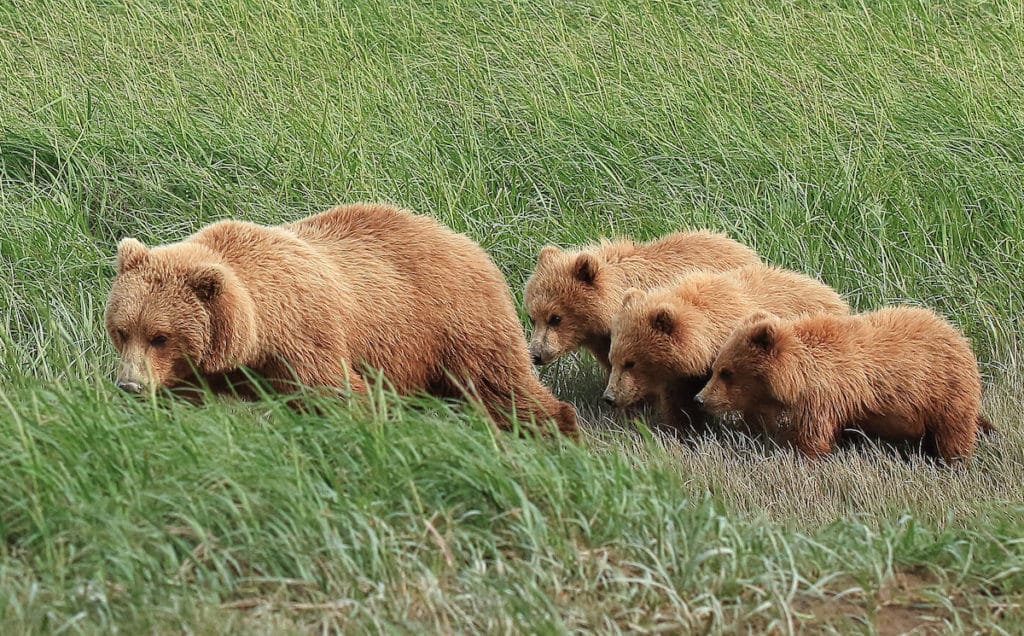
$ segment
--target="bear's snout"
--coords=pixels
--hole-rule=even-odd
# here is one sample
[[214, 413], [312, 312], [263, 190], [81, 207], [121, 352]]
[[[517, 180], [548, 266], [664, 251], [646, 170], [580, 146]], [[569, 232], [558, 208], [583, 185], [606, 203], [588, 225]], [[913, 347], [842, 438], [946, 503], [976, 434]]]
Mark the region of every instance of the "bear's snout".
[[126, 392], [136, 394], [141, 393], [143, 389], [143, 385], [138, 382], [130, 380], [124, 380], [119, 378], [114, 382], [118, 388]]
[[553, 356], [551, 356], [549, 351], [545, 349], [544, 345], [540, 343], [536, 343], [531, 342], [528, 349], [532, 362], [535, 366], [541, 366], [546, 364], [552, 360]]
[[557, 345], [557, 340], [551, 330], [543, 326], [539, 326], [534, 329], [528, 344], [528, 351], [532, 361], [535, 366], [541, 366], [549, 363], [559, 356]]
[[606, 390], [602, 396], [603, 401], [609, 405], [613, 407], [617, 407], [617, 400], [614, 394]]
[[719, 417], [731, 409], [723, 402], [723, 396], [706, 387], [693, 397], [694, 404], [704, 412], [710, 415]]
[[146, 360], [140, 357], [137, 351], [128, 351], [122, 359], [116, 373], [114, 383], [120, 389], [128, 393], [138, 394], [143, 392], [153, 383], [146, 378], [151, 377], [149, 366]]
[[709, 397], [707, 394], [708, 390], [705, 386], [705, 389], [697, 393], [693, 398], [693, 402], [704, 412], [714, 415], [718, 414], [720, 405], [716, 401], [713, 395]]

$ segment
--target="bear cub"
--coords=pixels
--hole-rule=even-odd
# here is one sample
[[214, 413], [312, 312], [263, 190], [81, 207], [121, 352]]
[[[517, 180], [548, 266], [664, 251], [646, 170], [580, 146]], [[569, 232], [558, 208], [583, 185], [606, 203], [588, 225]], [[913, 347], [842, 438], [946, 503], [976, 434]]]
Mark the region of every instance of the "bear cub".
[[920, 442], [925, 451], [949, 462], [972, 454], [979, 431], [991, 431], [991, 425], [980, 413], [981, 383], [976, 359], [966, 338], [953, 326], [930, 310], [911, 307], [893, 307], [853, 316], [820, 315], [788, 320], [764, 314], [754, 316], [732, 334], [714, 363], [712, 378], [696, 399], [713, 415], [737, 417], [813, 458], [830, 452], [843, 429], [855, 429], [882, 440]]

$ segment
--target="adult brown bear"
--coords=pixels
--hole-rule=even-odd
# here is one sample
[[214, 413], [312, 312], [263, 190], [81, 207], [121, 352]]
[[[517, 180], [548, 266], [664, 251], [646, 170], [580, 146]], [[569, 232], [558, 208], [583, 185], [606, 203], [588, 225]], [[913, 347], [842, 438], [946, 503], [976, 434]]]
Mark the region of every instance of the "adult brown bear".
[[578, 432], [574, 407], [559, 401], [534, 377], [523, 333], [503, 276], [479, 245], [431, 219], [385, 205], [357, 204], [343, 206], [288, 224], [270, 227], [237, 221], [218, 221], [179, 243], [149, 249], [135, 239], [124, 239], [118, 247], [117, 270], [106, 313], [106, 327], [121, 358], [116, 383], [130, 392], [158, 386], [173, 388], [202, 381], [216, 390], [241, 383], [243, 367], [267, 379], [275, 390], [288, 391], [298, 385], [365, 390], [364, 370], [378, 369], [400, 393], [424, 392], [443, 397], [469, 396], [481, 403], [501, 426], [510, 427], [512, 412], [524, 420], [554, 418], [563, 433]]

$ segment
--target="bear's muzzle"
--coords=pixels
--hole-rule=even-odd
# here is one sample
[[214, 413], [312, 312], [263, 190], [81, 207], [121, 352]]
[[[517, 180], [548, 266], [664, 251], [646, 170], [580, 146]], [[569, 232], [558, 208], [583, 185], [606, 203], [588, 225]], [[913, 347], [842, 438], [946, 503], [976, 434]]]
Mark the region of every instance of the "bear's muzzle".
[[123, 380], [119, 378], [115, 382], [116, 386], [120, 389], [126, 392], [136, 394], [143, 392], [143, 385], [138, 382], [127, 380]]

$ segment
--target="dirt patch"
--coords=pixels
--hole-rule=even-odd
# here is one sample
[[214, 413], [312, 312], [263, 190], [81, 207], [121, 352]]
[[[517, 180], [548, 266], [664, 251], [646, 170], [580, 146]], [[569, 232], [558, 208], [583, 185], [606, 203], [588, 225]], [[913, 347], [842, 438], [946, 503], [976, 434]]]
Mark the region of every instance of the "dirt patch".
[[829, 625], [834, 627], [872, 624], [880, 635], [921, 634], [938, 634], [947, 632], [945, 620], [950, 613], [938, 605], [886, 603], [871, 609], [862, 604], [843, 599], [838, 599], [825, 596], [820, 598], [801, 598], [794, 601], [793, 606], [802, 630], [814, 631], [812, 627]]
[[830, 596], [821, 597], [799, 597], [794, 599], [791, 606], [798, 619], [800, 627], [808, 627], [814, 625], [830, 625], [858, 623], [866, 624], [866, 610], [862, 605], [843, 598], [838, 598]]
[[814, 627], [872, 625], [881, 636], [910, 634], [927, 635], [948, 632], [947, 621], [953, 618], [947, 605], [937, 598], [935, 592], [947, 597], [954, 607], [962, 604], [963, 599], [960, 594], [950, 594], [942, 588], [937, 581], [925, 571], [910, 571], [898, 573], [886, 580], [876, 593], [870, 595], [848, 592], [841, 595], [802, 596], [793, 600], [792, 607], [797, 616], [802, 631], [815, 632]]

